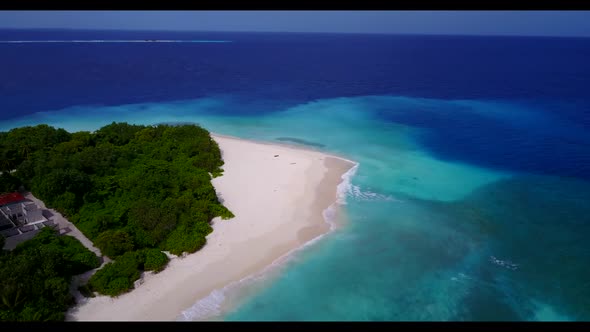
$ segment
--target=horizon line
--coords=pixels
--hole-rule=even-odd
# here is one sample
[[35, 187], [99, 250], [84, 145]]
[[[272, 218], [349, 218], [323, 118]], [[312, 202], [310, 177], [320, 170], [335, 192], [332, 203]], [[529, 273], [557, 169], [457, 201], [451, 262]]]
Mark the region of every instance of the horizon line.
[[99, 40], [95, 39], [89, 40], [84, 40], [77, 39], [73, 40], [0, 40], [0, 43], [13, 43], [17, 44], [24, 43], [228, 43], [233, 41], [227, 40], [178, 40], [158, 39], [154, 39], [144, 40], [146, 39], [115, 40], [103, 39]]
[[137, 32], [166, 32], [189, 33], [242, 33], [246, 34], [251, 33], [274, 34], [334, 34], [357, 35], [364, 35], [419, 36], [452, 36], [475, 37], [515, 37], [546, 38], [590, 38], [590, 35], [549, 35], [541, 34], [537, 35], [523, 34], [490, 34], [446, 33], [421, 33], [399, 32], [357, 32], [309, 31], [271, 31], [251, 30], [247, 31], [225, 30], [187, 30], [165, 29], [136, 29], [114, 28], [92, 28], [40, 27], [0, 27], [0, 30], [40, 30], [49, 31], [53, 30], [80, 31], [114, 31]]

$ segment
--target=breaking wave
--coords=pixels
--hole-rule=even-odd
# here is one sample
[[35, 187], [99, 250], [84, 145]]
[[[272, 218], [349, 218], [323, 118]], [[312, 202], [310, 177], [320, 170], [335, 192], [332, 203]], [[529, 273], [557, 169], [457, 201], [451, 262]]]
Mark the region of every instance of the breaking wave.
[[362, 201], [387, 201], [400, 202], [400, 200], [393, 197], [389, 195], [385, 195], [365, 190], [365, 191], [361, 190], [359, 186], [353, 185], [349, 188], [349, 195], [357, 200]]
[[221, 43], [232, 42], [228, 40], [9, 40], [7, 41], [0, 41], [0, 43]]
[[490, 260], [492, 263], [497, 265], [511, 270], [515, 270], [518, 269], [518, 264], [516, 264], [510, 261], [506, 260], [501, 260], [497, 258], [494, 256], [490, 256]]
[[355, 163], [355, 165], [345, 173], [341, 177], [343, 181], [337, 186], [337, 198], [336, 203], [342, 205], [346, 205], [346, 198], [350, 193], [352, 186], [351, 179], [356, 173], [358, 169], [360, 163]]
[[346, 198], [350, 195], [352, 185], [351, 180], [359, 167], [359, 163], [348, 160], [356, 165], [354, 166], [341, 176], [342, 181], [337, 187], [337, 200], [326, 209], [324, 210], [322, 214], [326, 223], [330, 224], [330, 230], [326, 233], [320, 235], [308, 241], [299, 247], [293, 249], [278, 258], [259, 272], [233, 282], [220, 289], [215, 289], [207, 296], [198, 300], [194, 305], [184, 311], [177, 317], [176, 321], [191, 321], [213, 319], [222, 314], [223, 310], [222, 306], [229, 292], [238, 289], [243, 286], [250, 285], [265, 278], [272, 270], [280, 267], [293, 258], [295, 253], [300, 251], [315, 243], [336, 229], [336, 225], [335, 214], [339, 205], [346, 205]]

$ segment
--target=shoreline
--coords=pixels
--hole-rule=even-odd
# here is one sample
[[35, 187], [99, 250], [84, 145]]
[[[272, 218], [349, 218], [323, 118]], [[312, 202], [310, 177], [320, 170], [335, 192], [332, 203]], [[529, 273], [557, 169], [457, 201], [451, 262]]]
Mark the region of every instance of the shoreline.
[[192, 320], [196, 316], [189, 314], [199, 302], [224, 289], [265, 271], [294, 252], [312, 243], [334, 229], [333, 221], [326, 220], [326, 211], [332, 209], [337, 213], [340, 198], [338, 192], [341, 184], [345, 181], [344, 175], [351, 172], [358, 164], [349, 160], [322, 152], [288, 145], [254, 141], [211, 133], [212, 138], [219, 144], [225, 162], [223, 175], [212, 180], [221, 201], [237, 216], [229, 220], [213, 219], [213, 231], [207, 238], [207, 244], [198, 252], [182, 257], [173, 258], [166, 269], [157, 274], [147, 273], [138, 284], [137, 288], [116, 298], [101, 296], [84, 300], [68, 312], [66, 320], [95, 321], [147, 321], [169, 321], [181, 318]]
[[210, 136], [215, 139], [216, 137], [236, 140], [249, 142], [257, 144], [267, 145], [274, 146], [278, 146], [290, 149], [299, 150], [310, 152], [314, 152], [322, 154], [326, 156], [341, 160], [353, 164], [353, 167], [358, 164], [358, 163], [343, 156], [333, 152], [326, 152], [309, 145], [293, 143], [285, 143], [282, 141], [268, 141], [252, 139], [247, 139], [241, 138], [234, 136], [222, 134], [214, 133], [210, 132]]
[[[337, 199], [322, 211], [320, 219], [329, 228], [326, 230], [311, 236], [304, 242], [300, 245], [291, 249], [271, 262], [262, 269], [239, 280], [236, 280], [219, 289], [214, 290], [207, 296], [198, 300], [192, 307], [185, 310], [179, 316], [177, 321], [219, 321], [230, 309], [234, 308], [236, 303], [239, 305], [245, 298], [261, 289], [260, 279], [265, 281], [275, 277], [289, 260], [295, 258], [295, 254], [314, 244], [343, 224], [346, 219], [346, 215], [342, 214], [340, 206], [345, 204], [342, 199], [340, 191], [337, 191]], [[348, 181], [354, 174], [359, 163], [352, 162], [355, 164], [339, 177], [342, 180], [337, 187], [348, 184]], [[245, 293], [242, 286], [252, 286]], [[323, 206], [317, 203], [315, 205]], [[322, 181], [326, 181], [325, 177]]]

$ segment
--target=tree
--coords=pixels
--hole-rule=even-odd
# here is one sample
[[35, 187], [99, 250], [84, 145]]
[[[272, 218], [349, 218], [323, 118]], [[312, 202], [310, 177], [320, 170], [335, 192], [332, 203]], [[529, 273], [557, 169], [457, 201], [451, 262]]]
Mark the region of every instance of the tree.
[[107, 264], [101, 269], [96, 272], [90, 279], [88, 284], [91, 289], [105, 295], [116, 296], [126, 292], [132, 289], [134, 281], [140, 278], [141, 273], [140, 269], [144, 262], [143, 256], [137, 252], [127, 252], [119, 257], [113, 262]]
[[127, 144], [130, 140], [134, 138], [136, 133], [140, 130], [144, 128], [143, 126], [130, 125], [126, 123], [116, 123], [114, 122], [109, 125], [103, 127], [96, 131], [95, 137], [97, 142], [108, 142], [113, 144], [119, 146]]
[[128, 233], [122, 230], [108, 230], [101, 233], [96, 239], [94, 243], [101, 251], [105, 255], [113, 258], [123, 254], [134, 249], [133, 239]]
[[[167, 250], [177, 255], [198, 250], [206, 244], [206, 236], [213, 230], [210, 223], [214, 217], [230, 218], [234, 215], [218, 201], [210, 174], [221, 175], [223, 162], [219, 148], [207, 130], [195, 125], [178, 125], [137, 126], [124, 123], [113, 123], [92, 133], [86, 132], [71, 133], [45, 125], [19, 128], [0, 133], [0, 169], [17, 169], [14, 173], [0, 177], [0, 185], [12, 190], [17, 183], [24, 185], [47, 205], [66, 215], [106, 255], [114, 259], [91, 278], [87, 288], [112, 296], [130, 290], [143, 270], [159, 271], [165, 268], [169, 258], [160, 250]], [[96, 256], [62, 237], [56, 240], [55, 234], [40, 232], [33, 241], [18, 247], [3, 259], [10, 259], [0, 265], [0, 288], [7, 286], [5, 294], [8, 303], [17, 304], [24, 295], [26, 305], [6, 311], [0, 310], [0, 316], [9, 319], [56, 319], [61, 311], [45, 308], [54, 304], [65, 305], [66, 298], [60, 297], [64, 283], [71, 276], [98, 264]], [[21, 284], [22, 280], [9, 281], [10, 272], [17, 275], [36, 274], [43, 276], [42, 282]], [[39, 301], [29, 303], [31, 294], [44, 294]], [[57, 290], [55, 294], [45, 290]]]
[[55, 231], [49, 228], [45, 228], [33, 238], [18, 245], [15, 249], [0, 256], [0, 311], [0, 321], [34, 321], [63, 320], [66, 309], [74, 302], [69, 290], [69, 284], [73, 275], [82, 273], [99, 266], [98, 258], [73, 237], [57, 235]]
[[34, 152], [53, 147], [55, 145], [69, 140], [71, 136], [68, 132], [63, 129], [56, 129], [44, 124], [34, 126], [29, 126], [13, 129], [0, 135], [0, 155], [2, 158], [1, 171], [9, 171], [16, 167], [25, 160], [31, 157]]
[[146, 199], [141, 199], [131, 205], [129, 212], [129, 225], [134, 230], [136, 243], [143, 247], [152, 247], [156, 246], [163, 241], [170, 232], [176, 227], [177, 219], [176, 212], [170, 209], [166, 210], [154, 202]]
[[145, 257], [144, 270], [158, 272], [164, 269], [169, 260], [167, 256], [158, 249], [145, 249], [142, 253]]
[[82, 203], [82, 197], [91, 187], [91, 180], [88, 175], [75, 169], [52, 169], [49, 173], [42, 176], [35, 176], [32, 180], [32, 191], [50, 206], [54, 206], [57, 208], [63, 208], [77, 210]]
[[3, 172], [0, 176], [0, 193], [10, 192], [18, 190], [21, 184], [21, 182], [19, 179], [8, 172]]

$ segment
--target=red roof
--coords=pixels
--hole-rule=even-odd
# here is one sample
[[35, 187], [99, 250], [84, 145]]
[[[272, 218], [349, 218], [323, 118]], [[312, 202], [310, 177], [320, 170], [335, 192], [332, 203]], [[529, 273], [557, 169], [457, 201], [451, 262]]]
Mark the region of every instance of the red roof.
[[0, 195], [0, 206], [8, 205], [11, 204], [26, 200], [24, 196], [16, 192], [12, 193], [11, 193]]

